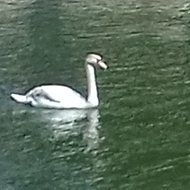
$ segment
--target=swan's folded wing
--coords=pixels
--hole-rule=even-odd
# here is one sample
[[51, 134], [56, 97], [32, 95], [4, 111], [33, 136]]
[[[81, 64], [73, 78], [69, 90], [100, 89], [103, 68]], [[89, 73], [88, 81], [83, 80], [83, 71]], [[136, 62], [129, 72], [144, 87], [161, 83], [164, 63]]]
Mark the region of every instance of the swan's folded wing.
[[60, 103], [60, 101], [55, 99], [47, 92], [42, 90], [41, 95], [42, 96], [46, 99], [53, 102]]
[[37, 105], [46, 106], [53, 107], [58, 106], [61, 108], [73, 108], [77, 107], [78, 108], [82, 108], [86, 106], [86, 100], [85, 98], [81, 96], [81, 94], [68, 87], [64, 86], [54, 85], [42, 85], [44, 86], [37, 87], [32, 90], [28, 92], [27, 96], [30, 97], [32, 97]]
[[56, 99], [56, 98], [51, 96], [51, 94], [44, 90], [40, 88], [36, 88], [35, 90], [28, 94], [30, 95], [35, 99], [43, 99], [47, 100], [51, 102], [60, 103], [60, 101]]

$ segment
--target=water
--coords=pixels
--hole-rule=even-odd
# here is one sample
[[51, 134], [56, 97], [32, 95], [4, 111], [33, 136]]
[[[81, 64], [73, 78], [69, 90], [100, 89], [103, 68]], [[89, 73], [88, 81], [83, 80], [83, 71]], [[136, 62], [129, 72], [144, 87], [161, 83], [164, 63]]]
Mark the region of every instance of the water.
[[[153, 1], [89, 1], [13, 1], [9, 0], [0, 2], [0, 46], [0, 106], [0, 189], [6, 190], [39, 189], [44, 190], [51, 189], [93, 189], [127, 189], [131, 190], [164, 189], [170, 190], [189, 189], [190, 167], [189, 131], [190, 119], [189, 113], [190, 77], [189, 68], [190, 54], [190, 22], [189, 18], [190, 8], [189, 2], [185, 0]], [[37, 109], [18, 104], [10, 100], [9, 96], [11, 92], [23, 93], [33, 86], [44, 84], [69, 84], [86, 95], [86, 81], [83, 62], [87, 52], [101, 52], [109, 66], [109, 71], [97, 71], [100, 100], [101, 104], [98, 110], [81, 111], [72, 110], [68, 111]]]

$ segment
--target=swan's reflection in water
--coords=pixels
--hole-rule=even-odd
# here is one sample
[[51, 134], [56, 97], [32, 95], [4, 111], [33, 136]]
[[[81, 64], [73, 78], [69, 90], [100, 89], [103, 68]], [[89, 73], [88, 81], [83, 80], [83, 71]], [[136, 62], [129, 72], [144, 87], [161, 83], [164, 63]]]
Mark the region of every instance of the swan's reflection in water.
[[61, 138], [66, 138], [70, 135], [81, 135], [82, 132], [82, 134], [83, 140], [85, 144], [87, 144], [85, 151], [93, 150], [98, 148], [99, 141], [99, 137], [98, 128], [100, 128], [99, 120], [100, 114], [99, 116], [99, 111], [96, 109], [91, 109], [87, 110], [43, 110], [42, 112], [42, 116], [43, 120], [48, 121], [48, 127], [51, 127], [53, 132], [54, 138], [58, 140]]

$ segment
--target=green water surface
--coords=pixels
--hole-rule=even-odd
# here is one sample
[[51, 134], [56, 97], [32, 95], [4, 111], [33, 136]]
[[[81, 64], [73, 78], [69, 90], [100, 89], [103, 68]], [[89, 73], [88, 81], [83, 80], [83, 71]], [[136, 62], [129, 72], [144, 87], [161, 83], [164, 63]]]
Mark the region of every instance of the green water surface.
[[[189, 190], [190, 186], [190, 71], [190, 5], [188, 0], [177, 1], [173, 0], [141, 0], [116, 1], [68, 0], [51, 0], [13, 1], [0, 1], [0, 124], [0, 189], [7, 190], [122, 190]], [[102, 54], [110, 68], [106, 72], [97, 70], [97, 78], [100, 101], [100, 107], [96, 110], [49, 110], [33, 108], [13, 102], [10, 98], [10, 92], [24, 93], [32, 87], [42, 84], [68, 84], [86, 96], [86, 79], [84, 67], [84, 60], [87, 52], [96, 52]]]

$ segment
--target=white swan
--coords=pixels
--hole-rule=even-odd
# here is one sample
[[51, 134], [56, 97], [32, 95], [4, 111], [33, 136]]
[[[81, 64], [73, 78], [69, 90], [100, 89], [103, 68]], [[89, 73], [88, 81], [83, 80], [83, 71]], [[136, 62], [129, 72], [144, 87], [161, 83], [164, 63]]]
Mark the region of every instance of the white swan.
[[99, 103], [96, 83], [94, 66], [95, 67], [99, 66], [101, 68], [106, 69], [107, 65], [102, 61], [102, 57], [99, 55], [92, 53], [87, 55], [86, 62], [85, 60], [88, 88], [88, 96], [86, 100], [81, 94], [80, 94], [71, 88], [66, 86], [56, 85], [45, 85], [33, 88], [33, 89], [28, 92], [24, 95], [15, 94], [13, 93], [11, 94], [11, 98], [17, 102], [26, 104], [30, 104], [30, 105], [35, 107], [52, 108], [60, 109], [65, 108], [70, 108], [83, 109], [97, 107]]

